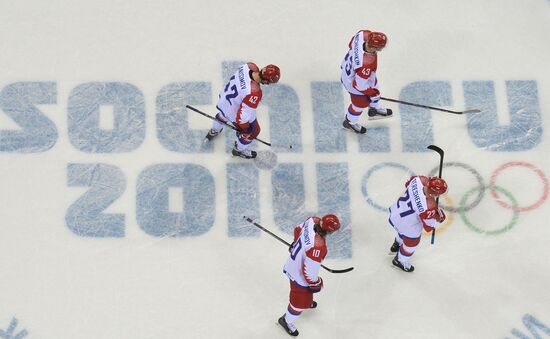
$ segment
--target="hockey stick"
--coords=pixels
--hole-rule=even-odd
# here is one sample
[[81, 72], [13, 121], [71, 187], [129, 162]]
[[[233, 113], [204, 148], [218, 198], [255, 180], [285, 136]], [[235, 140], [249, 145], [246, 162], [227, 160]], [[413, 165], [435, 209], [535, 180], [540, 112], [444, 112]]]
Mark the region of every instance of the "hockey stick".
[[[292, 245], [286, 241], [273, 233], [251, 219], [251, 218], [244, 216], [242, 217], [248, 222], [259, 228], [272, 236], [289, 247]], [[353, 270], [354, 268], [355, 267], [351, 267], [344, 269], [339, 270], [337, 269], [332, 269], [325, 266], [321, 264], [321, 267], [328, 271], [332, 273], [345, 273]]]
[[382, 100], [403, 104], [418, 107], [425, 108], [433, 110], [441, 111], [455, 114], [476, 113], [478, 113], [482, 111], [478, 109], [472, 109], [461, 111], [448, 110], [446, 109], [435, 107], [408, 102], [389, 98], [381, 97], [381, 101]]
[[[443, 162], [444, 155], [444, 151], [440, 148], [434, 145], [430, 145], [426, 147], [436, 152], [440, 155], [439, 172], [439, 178], [443, 177], [442, 176]], [[434, 244], [435, 238], [435, 227], [432, 231], [431, 240], [431, 244]], [[436, 203], [438, 209], [439, 196], [436, 197]]]
[[[240, 132], [238, 129], [231, 124], [228, 123], [201, 111], [189, 105], [186, 105], [186, 107], [204, 116], [223, 124], [232, 129], [238, 132]], [[270, 143], [262, 140], [258, 138], [253, 138], [260, 142], [268, 146], [272, 147], [276, 146], [285, 147], [292, 149], [292, 145], [273, 145]]]

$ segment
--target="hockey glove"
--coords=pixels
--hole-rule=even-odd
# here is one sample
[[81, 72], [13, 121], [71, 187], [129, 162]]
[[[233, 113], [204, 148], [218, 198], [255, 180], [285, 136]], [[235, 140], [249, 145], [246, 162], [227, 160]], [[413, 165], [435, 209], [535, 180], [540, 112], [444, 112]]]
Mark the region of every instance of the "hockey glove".
[[363, 91], [364, 94], [369, 97], [372, 98], [379, 96], [380, 94], [379, 90], [375, 88], [371, 87], [370, 86], [367, 90]]
[[252, 134], [244, 133], [238, 133], [238, 138], [245, 143], [250, 143], [253, 139], [251, 135]]
[[251, 123], [247, 123], [239, 125], [239, 127], [238, 138], [248, 143], [250, 142], [258, 136], [261, 130], [259, 123], [255, 120]]
[[424, 222], [423, 225], [424, 231], [426, 231], [428, 233], [432, 232], [435, 228], [425, 224]]
[[323, 286], [323, 281], [321, 277], [319, 277], [317, 282], [309, 286], [309, 288], [310, 292], [315, 293], [319, 292], [322, 290]]

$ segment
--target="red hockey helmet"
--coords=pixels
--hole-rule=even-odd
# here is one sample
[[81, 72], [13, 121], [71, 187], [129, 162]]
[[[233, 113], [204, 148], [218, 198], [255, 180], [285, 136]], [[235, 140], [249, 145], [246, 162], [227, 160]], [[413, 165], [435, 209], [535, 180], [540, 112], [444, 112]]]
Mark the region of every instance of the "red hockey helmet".
[[377, 49], [381, 49], [385, 47], [387, 42], [387, 37], [384, 33], [380, 32], [372, 32], [368, 35], [367, 39], [367, 43], [368, 47]]
[[442, 179], [437, 177], [430, 177], [428, 181], [428, 193], [431, 195], [438, 196], [445, 193], [446, 192], [448, 187], [446, 182]]
[[280, 70], [278, 66], [271, 64], [269, 64], [260, 70], [260, 78], [265, 81], [266, 84], [276, 83], [279, 81], [280, 77]]
[[328, 214], [324, 216], [323, 216], [321, 220], [320, 227], [323, 230], [328, 233], [331, 233], [337, 231], [340, 227], [340, 222], [337, 216], [333, 214]]

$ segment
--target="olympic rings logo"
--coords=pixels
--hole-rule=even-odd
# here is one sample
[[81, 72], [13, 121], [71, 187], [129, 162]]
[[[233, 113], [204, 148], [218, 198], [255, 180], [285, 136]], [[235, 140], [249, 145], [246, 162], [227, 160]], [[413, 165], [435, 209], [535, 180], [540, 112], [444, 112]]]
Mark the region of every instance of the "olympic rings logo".
[[[469, 175], [473, 176], [478, 185], [466, 191], [459, 201], [457, 207], [452, 207], [452, 199], [446, 195], [442, 196], [439, 206], [447, 212], [451, 212], [458, 213], [465, 224], [472, 230], [480, 234], [493, 235], [501, 234], [508, 231], [517, 224], [520, 212], [527, 212], [535, 210], [539, 207], [547, 200], [549, 192], [549, 183], [545, 173], [534, 165], [527, 162], [519, 161], [508, 162], [498, 167], [491, 175], [488, 184], [486, 184], [481, 174], [472, 167], [467, 164], [460, 162], [447, 162], [443, 164], [444, 169], [449, 167], [465, 170]], [[519, 168], [529, 170], [537, 176], [538, 180], [542, 182], [542, 194], [534, 203], [525, 206], [521, 206], [514, 195], [502, 186], [496, 184], [497, 178], [505, 171], [512, 168]], [[466, 213], [478, 206], [484, 197], [487, 190], [499, 206], [511, 211], [512, 215], [510, 221], [500, 228], [495, 230], [486, 230], [473, 224]], [[407, 167], [401, 164], [392, 162], [384, 162], [376, 165], [369, 169], [362, 179], [361, 185], [362, 189], [362, 193], [367, 203], [376, 209], [382, 211], [387, 212], [389, 206], [384, 206], [374, 201], [368, 189], [369, 179], [377, 172], [384, 168], [393, 168], [404, 172], [408, 176], [415, 175], [414, 171]], [[452, 214], [448, 213], [447, 219], [443, 225], [437, 231], [444, 231], [445, 227], [451, 224], [453, 220]], [[432, 176], [437, 175], [439, 168], [436, 167], [428, 172], [428, 176]]]

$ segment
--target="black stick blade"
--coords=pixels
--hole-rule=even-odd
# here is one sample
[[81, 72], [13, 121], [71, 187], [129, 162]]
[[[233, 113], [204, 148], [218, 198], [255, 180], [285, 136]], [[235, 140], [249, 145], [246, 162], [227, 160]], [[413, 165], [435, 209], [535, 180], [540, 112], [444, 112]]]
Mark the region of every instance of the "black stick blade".
[[444, 151], [439, 147], [435, 145], [430, 145], [428, 146], [427, 147], [427, 148], [432, 150], [440, 154], [441, 155], [445, 154], [444, 153]]
[[327, 267], [323, 265], [321, 265], [323, 268], [331, 273], [345, 273], [353, 270], [354, 268], [355, 267], [351, 267], [344, 269], [332, 269]]

